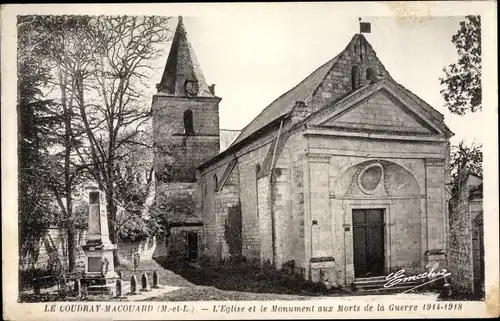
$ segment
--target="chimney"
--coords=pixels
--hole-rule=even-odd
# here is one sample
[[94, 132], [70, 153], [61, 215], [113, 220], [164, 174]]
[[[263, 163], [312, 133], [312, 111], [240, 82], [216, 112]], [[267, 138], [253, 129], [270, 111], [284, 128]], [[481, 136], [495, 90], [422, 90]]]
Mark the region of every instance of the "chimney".
[[295, 121], [301, 120], [308, 116], [310, 113], [308, 107], [304, 101], [295, 101], [294, 108], [293, 106], [292, 113], [292, 120]]

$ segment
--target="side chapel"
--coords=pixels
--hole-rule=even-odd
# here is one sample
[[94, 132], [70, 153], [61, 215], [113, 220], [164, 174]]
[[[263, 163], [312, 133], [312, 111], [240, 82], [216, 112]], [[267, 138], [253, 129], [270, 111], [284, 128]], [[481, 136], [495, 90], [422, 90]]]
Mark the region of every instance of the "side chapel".
[[[221, 99], [215, 95], [214, 86], [207, 86], [180, 18], [164, 73], [153, 101], [153, 121], [157, 146], [168, 145], [174, 160], [166, 171], [157, 171], [158, 186], [166, 186], [167, 193], [184, 200], [194, 200], [194, 206], [182, 201], [174, 217], [177, 238], [187, 248], [191, 258], [196, 258], [195, 250], [217, 258], [242, 255], [247, 258], [270, 262], [276, 267], [291, 266], [306, 279], [342, 286], [351, 284], [356, 278], [382, 276], [399, 269], [422, 271], [428, 264], [445, 263], [448, 201], [446, 186], [450, 179], [449, 156], [449, 139], [453, 134], [445, 124], [443, 115], [393, 79], [363, 34], [355, 34], [343, 51], [320, 67], [293, 88], [276, 99], [245, 127], [228, 148], [219, 153], [220, 143], [218, 105]], [[161, 133], [167, 128], [174, 129], [170, 136]]]

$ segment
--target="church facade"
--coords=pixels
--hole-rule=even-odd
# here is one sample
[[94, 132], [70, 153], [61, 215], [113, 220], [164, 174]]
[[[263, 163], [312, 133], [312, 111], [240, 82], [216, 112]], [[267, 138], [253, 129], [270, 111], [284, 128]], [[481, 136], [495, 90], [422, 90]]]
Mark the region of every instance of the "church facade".
[[[168, 175], [159, 174], [159, 180], [179, 194], [178, 186], [188, 186], [195, 204], [190, 211], [197, 220], [196, 230], [199, 236], [199, 251], [219, 259], [239, 256], [271, 263], [277, 268], [291, 267], [305, 278], [341, 286], [349, 285], [357, 278], [382, 276], [403, 268], [407, 271], [421, 271], [431, 262], [445, 263], [448, 201], [446, 186], [450, 178], [449, 159], [449, 138], [453, 135], [444, 122], [444, 116], [393, 79], [363, 35], [356, 33], [343, 51], [320, 67], [296, 86], [276, 99], [245, 127], [229, 147], [219, 153], [218, 99], [212, 87], [207, 86], [187, 39], [181, 20], [176, 32], [159, 91], [153, 100], [153, 114], [156, 142], [170, 145], [175, 160]], [[174, 128], [176, 132], [169, 136], [161, 133], [162, 128]]]

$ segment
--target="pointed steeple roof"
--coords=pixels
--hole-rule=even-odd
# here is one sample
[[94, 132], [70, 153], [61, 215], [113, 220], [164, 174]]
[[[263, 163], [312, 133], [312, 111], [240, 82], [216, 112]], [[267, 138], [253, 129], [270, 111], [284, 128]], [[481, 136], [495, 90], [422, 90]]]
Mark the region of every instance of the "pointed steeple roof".
[[186, 82], [195, 82], [198, 88], [196, 96], [201, 97], [215, 97], [207, 85], [194, 51], [187, 37], [187, 33], [181, 16], [179, 16], [176, 30], [172, 42], [169, 55], [166, 64], [160, 83], [157, 85], [158, 93], [176, 96], [193, 96], [193, 90], [190, 94], [186, 90]]

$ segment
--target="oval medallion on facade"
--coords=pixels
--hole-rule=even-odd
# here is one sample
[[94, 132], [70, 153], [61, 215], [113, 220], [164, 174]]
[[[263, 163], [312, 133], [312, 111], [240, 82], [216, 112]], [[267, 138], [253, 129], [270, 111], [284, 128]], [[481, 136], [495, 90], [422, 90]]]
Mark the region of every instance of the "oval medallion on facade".
[[383, 173], [383, 169], [381, 165], [377, 163], [375, 164], [371, 164], [366, 167], [359, 175], [358, 180], [358, 184], [361, 190], [367, 194], [371, 194], [375, 192], [375, 190], [379, 185], [382, 180]]

